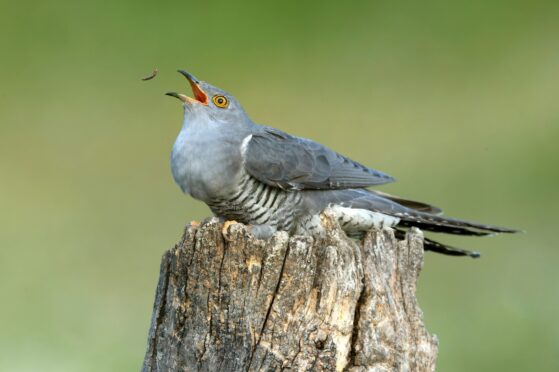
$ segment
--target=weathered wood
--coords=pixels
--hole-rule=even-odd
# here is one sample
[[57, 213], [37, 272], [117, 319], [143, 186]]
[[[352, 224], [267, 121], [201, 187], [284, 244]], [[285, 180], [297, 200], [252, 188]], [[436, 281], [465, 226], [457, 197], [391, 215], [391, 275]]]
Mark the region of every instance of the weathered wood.
[[416, 229], [412, 230], [403, 241], [397, 241], [391, 230], [372, 230], [361, 243], [348, 239], [326, 211], [321, 218], [327, 233], [322, 237], [289, 236], [281, 231], [268, 241], [254, 239], [245, 225], [235, 224], [229, 227], [228, 239], [222, 238], [222, 225], [216, 218], [208, 219], [200, 225], [187, 227], [181, 242], [163, 255], [143, 371], [250, 371], [290, 369], [294, 370], [363, 371], [434, 371], [437, 354], [437, 339], [426, 331], [416, 299], [416, 282], [423, 263], [422, 233]]

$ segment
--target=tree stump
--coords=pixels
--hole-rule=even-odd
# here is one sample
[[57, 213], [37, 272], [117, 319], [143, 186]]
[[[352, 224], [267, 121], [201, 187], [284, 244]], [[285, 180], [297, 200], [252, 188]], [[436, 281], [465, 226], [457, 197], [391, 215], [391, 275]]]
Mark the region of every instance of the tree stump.
[[300, 371], [434, 371], [438, 348], [437, 338], [426, 331], [416, 297], [416, 284], [423, 262], [423, 236], [420, 230], [412, 229], [403, 241], [396, 241], [392, 229], [372, 230], [360, 242], [348, 238], [327, 210], [321, 217], [327, 234], [321, 237], [291, 236], [281, 231], [267, 241], [254, 239], [249, 228], [241, 224], [230, 225], [226, 240], [222, 234], [222, 224], [214, 217], [197, 226], [188, 226], [180, 243], [163, 255], [143, 371], [273, 371], [285, 369]]

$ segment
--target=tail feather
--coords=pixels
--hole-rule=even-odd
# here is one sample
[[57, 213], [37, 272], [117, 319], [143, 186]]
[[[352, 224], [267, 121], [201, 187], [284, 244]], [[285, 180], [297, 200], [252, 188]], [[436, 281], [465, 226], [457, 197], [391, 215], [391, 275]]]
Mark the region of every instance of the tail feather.
[[456, 256], [466, 256], [474, 258], [478, 258], [482, 255], [476, 251], [472, 251], [443, 244], [439, 242], [426, 238], [424, 240], [424, 249], [430, 251], [447, 255]]
[[419, 228], [423, 230], [430, 231], [438, 233], [444, 233], [456, 235], [473, 236], [489, 236], [495, 234], [494, 232], [486, 231], [478, 231], [464, 227], [451, 225], [441, 224], [437, 224], [430, 222], [420, 222], [417, 220], [409, 220], [401, 218], [399, 226], [410, 227], [415, 227]]
[[425, 203], [407, 199], [376, 190], [370, 190], [370, 192], [378, 195], [382, 197], [390, 200], [413, 210], [417, 211], [431, 214], [440, 215], [443, 213], [442, 209], [432, 205]]
[[[466, 256], [474, 258], [478, 258], [482, 255], [476, 251], [472, 251], [460, 248], [454, 247], [438, 242], [428, 238], [424, 238], [424, 242], [423, 246], [425, 251], [430, 251], [451, 256]], [[404, 239], [405, 237], [406, 231], [397, 229], [395, 231], [395, 236], [399, 239]]]
[[[408, 227], [413, 226], [426, 230], [459, 235], [464, 235], [485, 236], [494, 233], [515, 233], [520, 231], [514, 229], [484, 224], [452, 218], [440, 215], [441, 210], [423, 203], [410, 201], [397, 197], [367, 190], [353, 190], [341, 190], [334, 193], [328, 194], [329, 202], [352, 208], [362, 208], [400, 218], [400, 225]], [[402, 203], [398, 203], [399, 198]], [[427, 212], [430, 210], [434, 213]]]
[[390, 214], [401, 218], [401, 224], [409, 226], [416, 226], [423, 229], [436, 232], [442, 232], [459, 235], [470, 235], [483, 236], [492, 235], [492, 233], [515, 233], [519, 232], [518, 230], [502, 227], [484, 224], [468, 221], [425, 213], [412, 211], [407, 211], [405, 212], [395, 212]]
[[[332, 203], [351, 208], [364, 209], [400, 218], [400, 220], [396, 228], [396, 233], [399, 238], [404, 238], [406, 228], [416, 227], [426, 231], [469, 236], [488, 236], [500, 233], [516, 233], [520, 230], [490, 225], [443, 216], [440, 209], [424, 203], [412, 201], [375, 191], [360, 189], [348, 189], [346, 190], [336, 190], [323, 195], [327, 199], [327, 203]], [[454, 247], [426, 238], [424, 242], [424, 249], [448, 255], [459, 256], [479, 257], [480, 253]]]

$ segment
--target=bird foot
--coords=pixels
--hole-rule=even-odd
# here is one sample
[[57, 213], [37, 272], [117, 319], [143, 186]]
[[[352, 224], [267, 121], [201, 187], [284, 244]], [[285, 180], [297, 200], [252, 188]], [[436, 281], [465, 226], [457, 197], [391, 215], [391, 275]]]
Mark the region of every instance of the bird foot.
[[224, 222], [222, 230], [222, 234], [226, 241], [231, 241], [229, 231], [229, 227], [234, 224], [237, 224], [238, 222], [234, 220], [229, 220]]
[[195, 228], [199, 227], [200, 223], [200, 222], [196, 220], [192, 220], [190, 223], [190, 225], [194, 228]]

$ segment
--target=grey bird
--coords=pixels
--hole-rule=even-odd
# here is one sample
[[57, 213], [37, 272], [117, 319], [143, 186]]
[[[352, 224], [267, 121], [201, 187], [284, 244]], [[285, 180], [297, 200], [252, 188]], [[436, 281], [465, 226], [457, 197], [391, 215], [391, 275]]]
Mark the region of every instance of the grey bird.
[[[393, 227], [398, 237], [403, 236], [407, 228], [414, 227], [429, 231], [461, 235], [484, 236], [500, 233], [514, 233], [518, 230], [444, 217], [439, 208], [426, 204], [367, 189], [367, 187], [393, 182], [394, 178], [350, 159], [312, 140], [296, 137], [274, 128], [253, 123], [240, 104], [231, 94], [198, 79], [186, 71], [178, 70], [189, 82], [193, 92], [193, 98], [175, 92], [165, 93], [182, 100], [184, 108], [184, 123], [172, 149], [171, 166], [174, 179], [183, 192], [207, 204], [215, 215], [226, 221], [237, 221], [251, 226], [252, 233], [259, 238], [267, 238], [280, 229], [293, 234], [316, 233], [321, 229], [319, 214], [328, 206], [348, 236], [358, 237], [371, 228]], [[425, 249], [450, 255], [478, 257], [479, 253], [449, 246], [426, 238]]]

